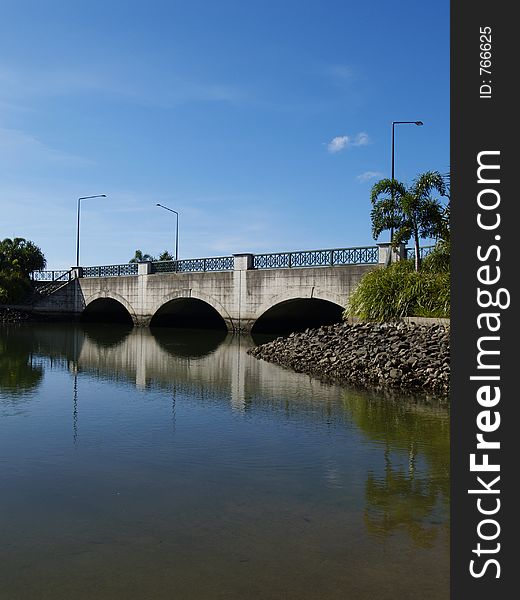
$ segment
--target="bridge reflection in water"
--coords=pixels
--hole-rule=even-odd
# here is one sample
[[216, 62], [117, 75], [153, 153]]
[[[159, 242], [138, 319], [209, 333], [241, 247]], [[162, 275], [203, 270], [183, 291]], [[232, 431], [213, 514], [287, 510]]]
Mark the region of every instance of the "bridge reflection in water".
[[[77, 590], [88, 589], [93, 576], [98, 590], [110, 590], [116, 576], [119, 597], [138, 600], [153, 588], [157, 598], [167, 597], [165, 590], [178, 589], [181, 597], [206, 600], [214, 588], [232, 600], [252, 597], [309, 600], [319, 598], [446, 599], [449, 579], [449, 421], [447, 411], [439, 405], [388, 398], [323, 383], [250, 357], [244, 350], [255, 342], [249, 337], [216, 332], [97, 325], [75, 326], [0, 327], [0, 364], [21, 375], [19, 384], [2, 376], [0, 384], [0, 434], [9, 461], [0, 466], [0, 477], [8, 482], [0, 499], [0, 514], [9, 515], [3, 537], [12, 557], [0, 565], [0, 577], [12, 598], [22, 589], [32, 594], [51, 581], [55, 600], [84, 597]], [[33, 432], [26, 443], [21, 432]], [[33, 511], [42, 521], [28, 517]]]
[[[302, 387], [312, 395], [318, 394], [320, 389], [329, 391], [331, 388], [315, 380], [251, 357], [244, 351], [255, 344], [253, 337], [245, 335], [233, 335], [221, 330], [192, 330], [161, 327], [151, 328], [134, 328], [130, 326], [93, 323], [81, 325], [42, 325], [17, 329], [10, 338], [24, 356], [22, 348], [38, 355], [65, 362], [70, 373], [89, 374], [107, 380], [131, 383], [143, 390], [152, 387], [170, 389], [173, 382], [178, 388], [194, 386], [222, 392], [236, 410], [245, 411], [253, 396], [276, 399], [283, 395], [286, 401], [303, 402], [305, 395], [301, 393]], [[274, 336], [257, 334], [254, 339], [259, 343]]]

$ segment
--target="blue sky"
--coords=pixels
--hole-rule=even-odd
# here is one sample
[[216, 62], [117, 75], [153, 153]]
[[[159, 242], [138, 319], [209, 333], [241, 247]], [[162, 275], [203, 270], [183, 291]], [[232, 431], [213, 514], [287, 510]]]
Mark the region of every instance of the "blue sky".
[[153, 255], [175, 247], [175, 215], [155, 206], [159, 202], [179, 212], [179, 253], [181, 258], [290, 250], [371, 245], [369, 189], [377, 179], [391, 176], [391, 121], [422, 120], [425, 126], [396, 125], [395, 176], [408, 183], [425, 170], [449, 171], [449, 2], [316, 0], [214, 1], [45, 1], [3, 0], [0, 10], [0, 238], [18, 236], [33, 240], [45, 252], [49, 268], [64, 268], [74, 264], [77, 197], [106, 193], [107, 197], [82, 202], [81, 261], [83, 265], [126, 263], [138, 248]]

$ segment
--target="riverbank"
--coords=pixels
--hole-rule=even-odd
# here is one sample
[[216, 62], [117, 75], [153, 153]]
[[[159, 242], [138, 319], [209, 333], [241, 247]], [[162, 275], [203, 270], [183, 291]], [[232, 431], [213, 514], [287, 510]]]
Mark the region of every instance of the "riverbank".
[[285, 338], [279, 338], [251, 349], [247, 352], [256, 357], [320, 379], [353, 385], [391, 390], [419, 391], [448, 398], [450, 386], [450, 362], [449, 327], [442, 325], [421, 325], [409, 323], [363, 323], [353, 324], [343, 323], [292, 334]]
[[32, 320], [32, 315], [28, 312], [16, 309], [9, 307], [0, 306], [0, 324], [24, 323]]
[[11, 306], [0, 306], [0, 324], [14, 324], [31, 323], [68, 322], [74, 322], [69, 318], [61, 316], [63, 315], [35, 313], [29, 309], [25, 310], [22, 308]]

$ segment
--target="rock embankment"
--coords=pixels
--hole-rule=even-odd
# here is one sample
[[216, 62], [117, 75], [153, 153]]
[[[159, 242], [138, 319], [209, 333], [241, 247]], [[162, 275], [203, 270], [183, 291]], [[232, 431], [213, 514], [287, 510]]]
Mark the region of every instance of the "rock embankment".
[[444, 397], [449, 395], [450, 372], [449, 328], [442, 325], [419, 325], [399, 323], [389, 324], [360, 323], [351, 325], [344, 323], [320, 328], [290, 335], [253, 348], [248, 351], [251, 355], [321, 379], [366, 387], [397, 389], [411, 391], [418, 390]]

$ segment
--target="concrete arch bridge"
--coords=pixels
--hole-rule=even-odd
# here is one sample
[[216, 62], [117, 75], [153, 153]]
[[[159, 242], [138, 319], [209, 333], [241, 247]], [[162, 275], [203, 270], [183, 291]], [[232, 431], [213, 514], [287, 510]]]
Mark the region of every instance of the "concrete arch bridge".
[[371, 247], [264, 254], [239, 254], [227, 257], [76, 268], [63, 272], [45, 272], [34, 275], [41, 296], [32, 309], [37, 313], [53, 314], [93, 321], [124, 322], [138, 326], [170, 325], [180, 327], [206, 327], [251, 332], [295, 330], [339, 321], [347, 299], [364, 275], [386, 261], [388, 244]]

